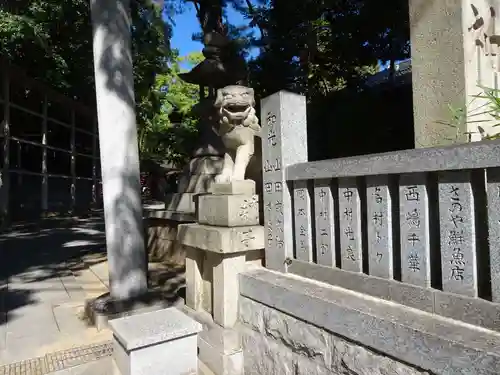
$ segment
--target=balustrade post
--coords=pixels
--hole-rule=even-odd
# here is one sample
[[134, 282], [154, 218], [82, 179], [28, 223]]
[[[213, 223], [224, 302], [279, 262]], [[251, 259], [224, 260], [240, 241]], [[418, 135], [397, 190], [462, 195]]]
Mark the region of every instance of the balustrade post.
[[265, 246], [266, 268], [286, 272], [287, 266], [287, 260], [293, 258], [294, 240], [292, 211], [292, 186], [286, 182], [286, 167], [298, 163], [307, 162], [308, 158], [307, 145], [307, 134], [306, 101], [305, 97], [288, 92], [281, 91], [262, 100], [262, 130], [263, 196], [266, 243]]

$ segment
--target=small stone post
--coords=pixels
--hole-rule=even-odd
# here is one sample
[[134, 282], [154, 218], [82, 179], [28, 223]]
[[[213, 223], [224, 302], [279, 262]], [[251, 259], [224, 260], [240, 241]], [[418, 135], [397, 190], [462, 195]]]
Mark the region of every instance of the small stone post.
[[292, 213], [292, 198], [290, 188], [285, 178], [285, 168], [290, 165], [308, 161], [307, 139], [306, 97], [283, 91], [281, 91], [262, 100], [262, 141], [264, 196], [265, 244], [265, 251], [266, 267], [278, 271], [286, 271], [286, 264], [287, 258], [293, 258], [294, 243]]
[[147, 289], [147, 268], [145, 252], [139, 174], [139, 162], [132, 65], [129, 8], [129, 0], [105, 1], [91, 0], [91, 8], [93, 31], [93, 42], [100, 150], [105, 218], [107, 251], [110, 277], [110, 295], [113, 300], [127, 300], [145, 293]]

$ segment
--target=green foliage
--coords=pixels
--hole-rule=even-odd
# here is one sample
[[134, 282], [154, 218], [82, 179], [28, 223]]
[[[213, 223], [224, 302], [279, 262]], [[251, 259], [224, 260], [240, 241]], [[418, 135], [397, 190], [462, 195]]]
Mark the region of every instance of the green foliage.
[[[482, 86], [477, 86], [484, 91], [480, 94], [472, 96], [472, 98], [467, 107], [461, 108], [456, 108], [450, 105], [449, 104], [450, 119], [446, 121], [438, 121], [438, 123], [445, 125], [454, 129], [456, 129], [456, 138], [452, 140], [458, 142], [462, 135], [463, 135], [461, 129], [467, 128], [467, 124], [475, 124], [493, 121], [494, 119], [495, 123], [491, 127], [496, 128], [500, 126], [500, 90]], [[481, 125], [477, 125], [478, 130], [483, 140], [487, 140], [500, 139], [500, 132], [495, 132], [491, 134], [488, 134]], [[472, 110], [467, 109], [473, 104], [476, 99], [481, 99], [485, 103], [479, 107]], [[484, 114], [492, 118], [490, 119], [485, 119]], [[477, 120], [475, 119], [479, 117], [482, 119]]]
[[201, 53], [197, 52], [184, 57], [175, 56], [166, 73], [157, 74], [153, 92], [161, 104], [161, 110], [154, 113], [153, 118], [141, 127], [139, 137], [139, 147], [143, 158], [153, 159], [158, 161], [165, 160], [181, 166], [189, 157], [196, 138], [198, 118], [193, 112], [193, 107], [199, 100], [199, 87], [185, 82], [178, 77], [184, 71], [180, 66], [184, 64], [192, 66], [202, 61], [204, 57]]
[[[94, 74], [92, 51], [92, 31], [89, 0], [17, 0], [0, 10], [0, 53], [16, 65], [24, 69], [31, 77], [40, 79], [61, 92], [91, 106], [95, 103]], [[138, 106], [139, 123], [152, 115], [142, 109], [148, 110], [158, 105], [153, 98], [148, 98], [155, 81], [155, 74], [168, 68], [167, 63], [170, 56], [169, 43], [172, 26], [163, 20], [162, 14], [171, 10], [165, 6], [161, 7], [151, 0], [131, 1], [132, 35], [132, 47], [134, 66], [135, 90], [137, 102], [142, 104]], [[150, 100], [149, 107], [142, 102]]]
[[[307, 95], [309, 102], [328, 103], [332, 94], [346, 87], [354, 87], [364, 76], [375, 73], [378, 60], [393, 62], [408, 56], [408, 0], [380, 1], [366, 0], [131, 0], [134, 75], [140, 148], [143, 157], [168, 160], [183, 163], [190, 151], [196, 131], [197, 119], [192, 110], [193, 106], [198, 100], [198, 88], [183, 82], [178, 76], [186, 60], [192, 64], [202, 58], [201, 53], [180, 58], [169, 47], [174, 16], [185, 6], [200, 7], [215, 3], [222, 8], [222, 16], [229, 34], [242, 54], [247, 57], [249, 48], [258, 47], [260, 55], [249, 61], [250, 83], [256, 90], [257, 96], [262, 97], [282, 89], [286, 89]], [[88, 0], [12, 0], [0, 10], [0, 53], [15, 64], [25, 69], [29, 75], [43, 80], [69, 96], [91, 105], [95, 102], [92, 50], [92, 33]], [[243, 14], [248, 21], [248, 25], [237, 27], [227, 24], [227, 7], [232, 7]], [[325, 124], [330, 122], [318, 119], [318, 123]]]
[[57, 0], [19, 0], [10, 2], [0, 10], [0, 54], [22, 68], [32, 77], [41, 79], [60, 91], [83, 102], [93, 103], [95, 95], [93, 89], [92, 38], [88, 1], [80, 0], [61, 1]]
[[386, 60], [395, 61], [408, 56], [409, 34], [407, 5], [405, 9], [402, 0], [387, 2], [377, 2], [365, 0], [269, 0], [264, 4], [248, 8], [246, 15], [261, 29], [262, 38], [253, 42], [261, 48], [261, 54], [250, 63], [252, 84], [264, 96], [281, 89], [286, 89], [305, 94], [311, 102], [316, 97], [322, 97], [346, 87], [355, 85], [359, 80], [367, 75], [375, 73], [378, 60]]
[[[92, 31], [89, 0], [16, 0], [0, 10], [0, 54], [26, 71], [28, 75], [46, 82], [57, 90], [81, 102], [94, 106], [95, 100], [93, 59], [92, 54]], [[186, 144], [190, 142], [194, 133], [195, 121], [189, 118], [189, 111], [198, 98], [195, 88], [184, 84], [177, 78], [180, 60], [169, 46], [172, 30], [171, 24], [165, 20], [171, 19], [177, 10], [180, 0], [169, 1], [162, 4], [149, 0], [131, 1], [132, 39], [132, 48], [134, 68], [134, 84], [140, 144], [143, 156], [161, 159], [164, 153], [166, 159], [179, 159], [188, 152]], [[181, 125], [175, 127], [168, 121], [174, 107], [186, 116]], [[200, 53], [187, 57], [192, 63], [200, 59]], [[160, 88], [169, 87], [167, 92], [163, 93]], [[168, 135], [165, 129], [169, 129]]]

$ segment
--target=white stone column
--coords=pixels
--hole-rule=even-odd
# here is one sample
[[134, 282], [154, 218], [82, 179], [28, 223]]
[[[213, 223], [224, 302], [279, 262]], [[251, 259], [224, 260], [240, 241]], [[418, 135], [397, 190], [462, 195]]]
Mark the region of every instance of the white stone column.
[[[409, 0], [411, 41], [414, 113], [415, 123], [415, 147], [425, 147], [482, 140], [478, 125], [490, 134], [499, 131], [491, 127], [495, 122], [492, 117], [483, 113], [488, 110], [487, 101], [473, 97], [483, 92], [482, 86], [494, 89], [498, 89], [498, 48], [500, 29], [500, 20], [497, 15], [500, 10], [500, 0]], [[444, 123], [452, 122], [452, 114], [449, 105], [457, 109], [467, 109], [467, 120], [457, 127], [448, 126]]]
[[112, 298], [121, 300], [135, 297], [145, 292], [147, 288], [147, 267], [143, 233], [142, 210], [139, 175], [139, 159], [136, 120], [131, 46], [129, 0], [103, 1], [91, 0], [91, 9], [93, 28], [93, 42], [100, 154], [103, 188], [103, 200], [105, 216], [107, 250], [110, 276], [110, 292]]

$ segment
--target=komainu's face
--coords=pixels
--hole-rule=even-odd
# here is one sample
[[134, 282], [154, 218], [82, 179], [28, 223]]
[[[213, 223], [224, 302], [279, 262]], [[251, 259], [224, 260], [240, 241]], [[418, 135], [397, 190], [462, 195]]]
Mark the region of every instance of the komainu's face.
[[220, 108], [222, 114], [232, 120], [242, 120], [246, 118], [255, 104], [254, 93], [254, 89], [243, 86], [228, 86], [218, 90], [217, 94], [216, 107]]

